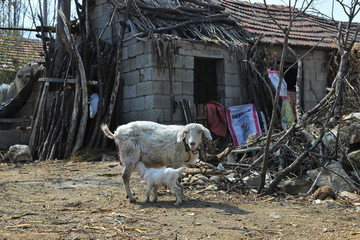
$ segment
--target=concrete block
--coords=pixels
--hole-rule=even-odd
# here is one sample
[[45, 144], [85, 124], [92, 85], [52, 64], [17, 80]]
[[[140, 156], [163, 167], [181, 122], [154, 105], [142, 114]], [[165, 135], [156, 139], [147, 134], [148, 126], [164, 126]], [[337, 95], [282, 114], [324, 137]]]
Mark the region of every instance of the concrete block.
[[129, 122], [138, 120], [138, 112], [136, 111], [132, 112], [130, 112], [121, 114], [120, 120], [121, 124], [124, 124]]
[[145, 97], [135, 97], [137, 98], [133, 98], [129, 99], [129, 108], [130, 112], [133, 111], [137, 111], [144, 110], [145, 108]]
[[157, 80], [165, 81], [169, 80], [169, 71], [170, 70], [166, 69], [163, 70], [152, 67], [149, 67], [144, 69], [144, 81]]
[[174, 61], [173, 67], [175, 68], [188, 69], [193, 69], [194, 67], [194, 57], [190, 56], [186, 56], [176, 55]]
[[226, 72], [224, 76], [225, 76], [225, 80], [224, 78], [225, 84], [227, 86], [240, 86], [240, 82], [239, 75], [236, 73], [228, 73]]
[[122, 113], [126, 113], [130, 111], [130, 100], [128, 99], [122, 99], [120, 102], [118, 109], [118, 111], [120, 111]]
[[237, 62], [235, 62], [225, 61], [224, 66], [224, 71], [225, 73], [238, 74], [240, 70], [240, 64]]
[[140, 77], [140, 72], [136, 70], [135, 71], [131, 71], [123, 74], [124, 82], [125, 87], [127, 85], [132, 85], [140, 82], [141, 78]]
[[122, 60], [121, 65], [122, 63], [122, 73], [125, 73], [130, 72], [131, 69], [130, 64], [130, 60], [128, 59], [124, 59], [126, 60]]
[[191, 95], [194, 94], [194, 85], [193, 83], [185, 82], [183, 83], [182, 84], [182, 93], [187, 95]]
[[130, 67], [132, 71], [137, 70], [136, 59], [137, 58], [130, 58]]
[[135, 38], [131, 38], [132, 34], [133, 33], [126, 33], [124, 37], [124, 38], [123, 46], [129, 46], [135, 44], [138, 40]]
[[162, 86], [162, 94], [170, 94], [170, 81], [163, 81]]
[[136, 85], [137, 96], [143, 96], [155, 94], [162, 94], [162, 83], [159, 81], [147, 81], [145, 82], [141, 82]]
[[183, 83], [178, 81], [176, 82], [172, 82], [172, 93], [176, 95], [182, 95], [183, 93]]
[[175, 75], [174, 77], [175, 81], [188, 82], [193, 82], [194, 80], [194, 72], [193, 70], [185, 69], [175, 69]]
[[[181, 125], [185, 124], [185, 119], [182, 111], [180, 107], [178, 107], [175, 112], [176, 113], [171, 113], [170, 110], [171, 109], [164, 109], [163, 114], [164, 118], [163, 119], [164, 123], [171, 124], [177, 124]], [[172, 119], [171, 121], [171, 116], [172, 114]]]
[[142, 68], [155, 66], [154, 58], [153, 54], [144, 54], [142, 55], [136, 56], [136, 67], [138, 68]]
[[147, 40], [149, 41], [144, 41], [144, 53], [147, 54], [152, 54], [154, 53], [153, 42], [155, 40]]
[[141, 120], [152, 121], [159, 122], [163, 122], [164, 118], [163, 114], [163, 110], [161, 109], [147, 109], [138, 113], [138, 119]]
[[166, 95], [148, 95], [150, 96], [145, 96], [145, 99], [146, 109], [162, 109], [166, 108], [170, 109], [170, 97]]
[[128, 51], [129, 57], [134, 57], [140, 55], [142, 55], [144, 52], [144, 42], [142, 41], [137, 41], [137, 42], [128, 46]]
[[241, 94], [240, 87], [230, 86], [225, 86], [225, 94], [226, 96], [232, 98], [230, 97], [235, 97], [240, 98]]
[[127, 47], [123, 47], [122, 54], [122, 59], [123, 61], [129, 59], [129, 48]]
[[123, 89], [123, 97], [124, 99], [128, 99], [137, 97], [137, 89], [136, 85], [130, 85], [128, 86], [124, 86]]

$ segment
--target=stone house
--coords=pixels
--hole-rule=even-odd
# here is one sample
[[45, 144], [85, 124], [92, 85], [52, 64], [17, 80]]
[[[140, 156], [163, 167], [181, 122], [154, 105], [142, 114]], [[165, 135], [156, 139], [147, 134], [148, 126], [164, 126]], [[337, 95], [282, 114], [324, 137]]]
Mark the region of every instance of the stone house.
[[[138, 18], [128, 18], [127, 23], [127, 31], [125, 35], [122, 62], [123, 93], [119, 109], [120, 123], [136, 120], [149, 120], [166, 123], [184, 123], [184, 117], [179, 104], [184, 99], [190, 102], [191, 110], [195, 115], [196, 121], [202, 117], [195, 114], [209, 101], [214, 100], [223, 104], [226, 108], [230, 106], [249, 103], [249, 86], [245, 79], [246, 74], [241, 66], [245, 57], [245, 53], [253, 40], [262, 35], [260, 46], [267, 49], [278, 62], [280, 56], [283, 37], [280, 31], [268, 16], [264, 5], [234, 0], [215, 0], [208, 4], [201, 1], [136, 1]], [[295, 23], [289, 39], [289, 45], [300, 56], [306, 54], [303, 60], [303, 89], [301, 106], [305, 110], [309, 109], [325, 96], [328, 85], [328, 71], [327, 66], [330, 57], [336, 48], [335, 38], [336, 32], [331, 22], [305, 13]], [[91, 23], [103, 40], [114, 44], [119, 30], [119, 22], [124, 15], [125, 5], [120, 4], [124, 1], [96, 0], [92, 2], [90, 14]], [[203, 24], [192, 29], [186, 28], [170, 28], [182, 22], [174, 20], [191, 21], [180, 17], [179, 10], [192, 8], [192, 12], [203, 12], [206, 4], [212, 13], [208, 15], [223, 14], [229, 22], [224, 20], [220, 23], [210, 21], [209, 25]], [[286, 68], [291, 68], [285, 77], [289, 91], [294, 91], [297, 73], [297, 67], [292, 65], [295, 58], [289, 53], [286, 60]], [[269, 9], [272, 15], [286, 26], [289, 13], [289, 8], [271, 5]], [[204, 33], [205, 29], [213, 27], [213, 35]], [[165, 51], [161, 51], [165, 46], [164, 42], [172, 44]], [[118, 7], [117, 15], [113, 13], [114, 6]], [[156, 29], [167, 29], [156, 34]], [[228, 23], [235, 21], [236, 25]], [[231, 33], [238, 38], [232, 38]], [[162, 64], [166, 58], [167, 64]]]

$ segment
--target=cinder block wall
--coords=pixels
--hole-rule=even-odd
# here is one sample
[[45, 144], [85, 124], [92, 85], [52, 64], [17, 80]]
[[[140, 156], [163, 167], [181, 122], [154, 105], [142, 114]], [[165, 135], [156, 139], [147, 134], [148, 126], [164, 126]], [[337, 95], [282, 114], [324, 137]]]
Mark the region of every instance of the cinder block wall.
[[[164, 123], [176, 123], [183, 124], [185, 121], [181, 107], [179, 102], [183, 99], [189, 100], [192, 110], [194, 105], [194, 58], [199, 57], [210, 58], [219, 60], [217, 82], [219, 101], [226, 107], [244, 103], [243, 99], [246, 99], [247, 94], [246, 86], [240, 78], [238, 59], [231, 57], [227, 48], [216, 45], [212, 45], [191, 41], [172, 41], [176, 50], [173, 59], [173, 67], [171, 73], [169, 68], [160, 69], [157, 65], [157, 58], [153, 40], [142, 41], [135, 38], [131, 38], [131, 32], [126, 32], [125, 37], [122, 59], [122, 77], [124, 80], [124, 88], [121, 102], [117, 109], [120, 113], [120, 120], [119, 124], [137, 120], [149, 120]], [[112, 6], [104, 1], [99, 0], [91, 13], [92, 24], [97, 29], [96, 31], [100, 33], [106, 25], [112, 13]], [[101, 39], [110, 42], [115, 41], [119, 28], [118, 24], [113, 26], [108, 26]], [[173, 113], [171, 113], [171, 94], [178, 105]]]
[[[309, 52], [309, 48], [299, 48], [293, 47], [296, 53], [302, 58], [303, 66], [303, 76], [304, 84], [303, 89], [304, 97], [303, 102], [305, 111], [309, 110], [315, 106], [326, 94], [326, 89], [328, 86], [328, 70], [326, 66], [328, 62], [330, 50], [320, 49], [316, 49]], [[275, 52], [278, 60], [279, 60], [281, 55], [282, 47], [278, 46], [271, 46], [263, 45], [263, 47], [271, 48], [271, 51]], [[293, 55], [288, 52], [286, 59], [287, 64], [295, 62]]]
[[305, 110], [309, 110], [315, 106], [327, 93], [326, 89], [328, 86], [328, 72], [327, 65], [329, 58], [329, 52], [324, 50], [312, 50], [309, 54], [305, 55], [303, 62], [304, 76], [304, 106]]

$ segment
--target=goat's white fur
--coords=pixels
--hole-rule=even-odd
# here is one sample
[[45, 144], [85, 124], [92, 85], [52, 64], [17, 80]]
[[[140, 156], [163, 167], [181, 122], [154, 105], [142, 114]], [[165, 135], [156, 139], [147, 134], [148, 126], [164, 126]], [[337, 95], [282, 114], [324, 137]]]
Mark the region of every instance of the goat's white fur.
[[[120, 162], [123, 166], [123, 171], [122, 176], [127, 197], [130, 199], [130, 202], [135, 202], [136, 200], [131, 191], [129, 182], [131, 174], [135, 167], [137, 162], [140, 161], [144, 163], [146, 167], [152, 168], [167, 167], [179, 168], [185, 164], [194, 164], [198, 158], [198, 149], [202, 141], [203, 136], [212, 141], [211, 132], [201, 124], [191, 123], [184, 126], [178, 125], [165, 125], [147, 121], [135, 121], [118, 127], [112, 134], [107, 125], [101, 125], [101, 129], [107, 137], [114, 140], [118, 150]], [[186, 144], [191, 151], [186, 151], [185, 144]]]
[[146, 197], [143, 203], [148, 203], [151, 190], [153, 190], [153, 197], [152, 201], [156, 203], [158, 196], [157, 192], [159, 186], [166, 186], [176, 194], [176, 201], [174, 205], [178, 206], [182, 204], [183, 191], [183, 187], [180, 182], [182, 172], [185, 167], [181, 167], [176, 169], [167, 167], [168, 168], [158, 168], [160, 169], [152, 168], [146, 168], [144, 164], [139, 161], [136, 165], [136, 169], [139, 173], [140, 177], [144, 179], [147, 185], [146, 192]]

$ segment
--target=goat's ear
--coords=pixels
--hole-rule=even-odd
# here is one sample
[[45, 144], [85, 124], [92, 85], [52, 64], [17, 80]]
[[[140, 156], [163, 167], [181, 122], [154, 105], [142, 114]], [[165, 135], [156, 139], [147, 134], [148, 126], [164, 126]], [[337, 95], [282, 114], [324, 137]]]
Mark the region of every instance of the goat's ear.
[[178, 132], [177, 137], [177, 142], [180, 142], [184, 140], [185, 136], [185, 128], [183, 128]]
[[202, 126], [202, 130], [204, 135], [207, 139], [211, 141], [212, 139], [211, 133], [210, 132], [207, 128], [203, 127]]

